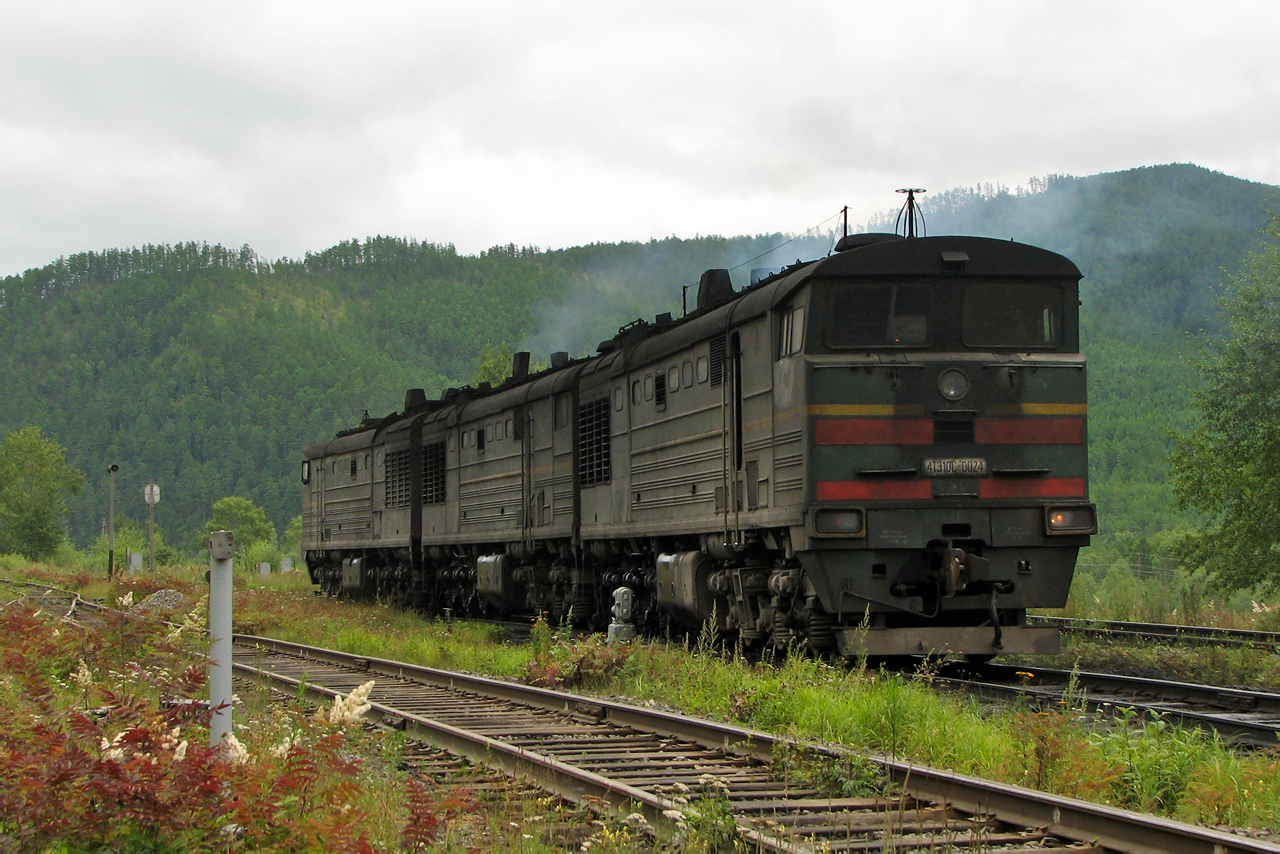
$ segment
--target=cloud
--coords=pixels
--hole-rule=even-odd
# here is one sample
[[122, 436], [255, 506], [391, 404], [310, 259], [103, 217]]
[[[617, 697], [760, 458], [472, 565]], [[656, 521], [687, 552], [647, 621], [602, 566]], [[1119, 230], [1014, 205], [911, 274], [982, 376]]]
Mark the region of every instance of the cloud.
[[847, 203], [863, 218], [893, 205], [892, 189], [909, 184], [936, 189], [988, 181], [1015, 184], [1049, 172], [1085, 173], [1189, 160], [1256, 180], [1280, 182], [1278, 81], [1267, 65], [1280, 8], [1228, 1], [1208, 16], [1193, 4], [965, 2], [901, 6], [799, 1], [785, 10], [759, 0], [635, 4], [490, 2], [481, 7], [441, 3], [236, 2], [209, 8], [144, 2], [97, 4], [67, 0], [11, 10], [0, 40], [0, 272], [13, 272], [86, 248], [193, 239], [252, 245], [268, 257], [302, 254], [348, 237], [388, 232], [455, 244], [464, 252], [511, 241], [552, 246], [655, 236], [802, 230]]

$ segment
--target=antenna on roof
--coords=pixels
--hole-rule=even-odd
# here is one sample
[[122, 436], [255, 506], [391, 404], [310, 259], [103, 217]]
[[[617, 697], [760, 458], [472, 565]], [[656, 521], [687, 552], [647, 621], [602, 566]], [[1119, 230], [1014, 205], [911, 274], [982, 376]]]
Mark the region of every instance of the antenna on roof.
[[901, 194], [906, 194], [907, 198], [895, 221], [895, 233], [897, 233], [899, 225], [903, 223], [905, 213], [905, 221], [906, 229], [905, 238], [916, 238], [916, 219], [919, 218], [921, 234], [926, 232], [924, 216], [917, 206], [914, 198], [917, 193], [924, 194], [926, 190], [919, 188], [906, 188], [895, 191]]

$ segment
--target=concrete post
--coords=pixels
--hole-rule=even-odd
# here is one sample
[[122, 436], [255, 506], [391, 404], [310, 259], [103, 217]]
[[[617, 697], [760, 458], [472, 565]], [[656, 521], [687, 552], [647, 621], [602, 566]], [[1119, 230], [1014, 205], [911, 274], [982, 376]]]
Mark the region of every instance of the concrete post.
[[154, 506], [159, 502], [159, 487], [153, 482], [144, 486], [144, 497], [149, 509], [148, 532], [149, 570], [153, 575], [155, 570], [154, 557]]
[[155, 550], [154, 547], [154, 505], [149, 503], [148, 508], [149, 512], [148, 525], [148, 541], [149, 571], [153, 575], [155, 566], [154, 559]]
[[210, 745], [217, 746], [225, 735], [232, 732], [232, 592], [234, 541], [233, 532], [215, 531], [209, 537], [210, 565], [209, 615], [208, 621], [211, 646], [209, 670], [210, 707], [212, 714], [210, 724]]
[[119, 470], [119, 466], [113, 463], [108, 467], [109, 479], [109, 502], [108, 525], [108, 579], [111, 580], [114, 574], [114, 552], [115, 538], [114, 533], [115, 523], [114, 516], [115, 494], [115, 474]]

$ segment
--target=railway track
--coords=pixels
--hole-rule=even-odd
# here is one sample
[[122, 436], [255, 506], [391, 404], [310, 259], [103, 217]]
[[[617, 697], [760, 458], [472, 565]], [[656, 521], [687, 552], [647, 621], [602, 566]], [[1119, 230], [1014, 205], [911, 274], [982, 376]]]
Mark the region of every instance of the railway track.
[[38, 604], [43, 607], [61, 611], [63, 620], [71, 620], [78, 609], [83, 607], [87, 610], [102, 610], [102, 605], [83, 599], [77, 592], [38, 583], [4, 578], [0, 578], [0, 584], [5, 585], [20, 595], [9, 599], [0, 595], [0, 602], [22, 600]]
[[237, 636], [233, 662], [239, 675], [263, 680], [293, 697], [302, 692], [324, 701], [375, 678], [372, 716], [456, 754], [530, 780], [574, 802], [603, 805], [622, 815], [638, 811], [659, 831], [673, 834], [722, 807], [741, 837], [757, 849], [784, 851], [971, 849], [1022, 850], [1062, 846], [1084, 851], [1277, 852], [1280, 848], [1229, 834], [881, 758], [871, 760], [891, 794], [866, 797], [829, 796], [789, 774], [775, 757], [803, 755], [815, 763], [849, 762], [854, 755], [840, 749], [800, 745], [768, 734], [619, 703], [248, 636]]
[[1056, 709], [1064, 704], [1106, 714], [1129, 707], [1146, 716], [1158, 715], [1220, 734], [1233, 743], [1248, 747], [1273, 748], [1280, 746], [1280, 694], [1120, 675], [1009, 665], [968, 665], [949, 661], [939, 669], [934, 679], [941, 686], [1000, 699], [1024, 698], [1038, 705]]
[[1106, 621], [1037, 616], [1028, 616], [1028, 623], [1032, 625], [1052, 625], [1070, 633], [1091, 636], [1117, 637], [1225, 646], [1248, 646], [1275, 651], [1280, 650], [1280, 632], [1220, 628], [1212, 627], [1116, 621]]

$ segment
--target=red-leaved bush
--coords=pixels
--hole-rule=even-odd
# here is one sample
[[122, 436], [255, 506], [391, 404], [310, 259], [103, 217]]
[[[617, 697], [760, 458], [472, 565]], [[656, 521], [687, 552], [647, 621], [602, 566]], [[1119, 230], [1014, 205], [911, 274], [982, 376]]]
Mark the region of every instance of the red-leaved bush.
[[[0, 606], [0, 645], [5, 672], [0, 678], [0, 850], [146, 850], [372, 851], [360, 802], [359, 765], [344, 734], [295, 713], [292, 738], [278, 750], [238, 760], [232, 751], [208, 746], [208, 712], [190, 701], [204, 693], [205, 662], [165, 639], [165, 629], [115, 614], [113, 623], [98, 631], [50, 621], [27, 606]], [[439, 823], [465, 804], [429, 802], [416, 782], [410, 788], [404, 843], [414, 847], [434, 838]]]

